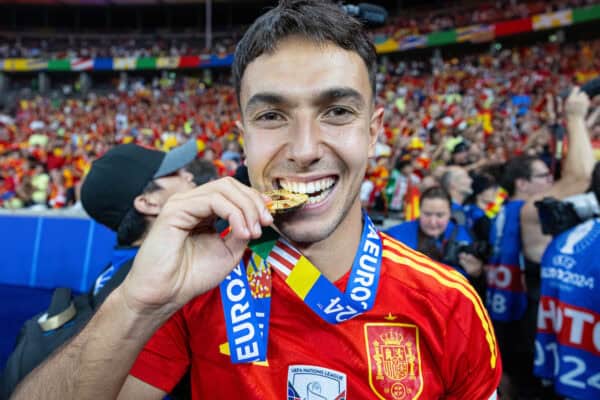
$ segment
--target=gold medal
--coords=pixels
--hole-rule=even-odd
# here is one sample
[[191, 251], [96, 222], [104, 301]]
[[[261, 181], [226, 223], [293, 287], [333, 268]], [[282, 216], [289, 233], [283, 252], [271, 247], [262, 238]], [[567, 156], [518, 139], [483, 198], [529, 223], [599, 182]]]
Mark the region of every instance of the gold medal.
[[264, 194], [270, 197], [272, 201], [266, 205], [271, 215], [280, 214], [295, 210], [303, 206], [308, 200], [308, 195], [304, 194], [290, 192], [286, 190], [275, 190], [264, 193]]

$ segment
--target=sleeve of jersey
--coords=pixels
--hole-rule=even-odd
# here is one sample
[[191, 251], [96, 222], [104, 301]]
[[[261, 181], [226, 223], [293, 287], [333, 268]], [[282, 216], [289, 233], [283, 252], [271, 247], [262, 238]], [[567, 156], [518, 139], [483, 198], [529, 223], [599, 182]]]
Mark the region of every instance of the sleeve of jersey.
[[130, 371], [131, 375], [147, 383], [168, 393], [175, 387], [187, 370], [190, 363], [190, 352], [187, 344], [188, 340], [187, 330], [181, 309], [169, 319], [151, 338], [142, 350]]
[[450, 382], [450, 389], [445, 399], [452, 400], [472, 399], [477, 400], [495, 400], [497, 396], [497, 389], [500, 383], [502, 371], [501, 361], [492, 325], [486, 311], [476, 294], [475, 295], [461, 298], [466, 300], [456, 307], [455, 317], [451, 318], [448, 327], [445, 348], [452, 349], [445, 361], [445, 371], [447, 371], [446, 382]]

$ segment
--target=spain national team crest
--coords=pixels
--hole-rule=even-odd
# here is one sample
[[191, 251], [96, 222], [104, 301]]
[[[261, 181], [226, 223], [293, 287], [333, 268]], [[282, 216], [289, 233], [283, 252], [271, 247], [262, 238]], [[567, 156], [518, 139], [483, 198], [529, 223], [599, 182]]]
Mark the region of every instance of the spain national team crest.
[[423, 389], [418, 327], [412, 324], [394, 323], [368, 323], [364, 325], [365, 340], [369, 364], [369, 380], [370, 386], [379, 399], [386, 400], [414, 400], [419, 398]]

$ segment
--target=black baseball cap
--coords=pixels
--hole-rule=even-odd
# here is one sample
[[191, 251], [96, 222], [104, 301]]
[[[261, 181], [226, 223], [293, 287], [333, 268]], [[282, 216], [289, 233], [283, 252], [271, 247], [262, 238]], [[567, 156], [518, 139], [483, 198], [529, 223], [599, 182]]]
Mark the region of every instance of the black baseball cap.
[[93, 162], [90, 170], [84, 180], [81, 190], [81, 201], [86, 212], [94, 219], [112, 230], [116, 231], [127, 212], [133, 207], [134, 199], [143, 192], [143, 191], [152, 180], [172, 174], [194, 160], [197, 154], [196, 140], [190, 140], [186, 143], [174, 149], [167, 153], [162, 151], [151, 149], [134, 144], [117, 145]]
[[464, 142], [466, 141], [461, 141], [455, 145], [452, 151], [452, 155], [468, 151], [468, 143]]

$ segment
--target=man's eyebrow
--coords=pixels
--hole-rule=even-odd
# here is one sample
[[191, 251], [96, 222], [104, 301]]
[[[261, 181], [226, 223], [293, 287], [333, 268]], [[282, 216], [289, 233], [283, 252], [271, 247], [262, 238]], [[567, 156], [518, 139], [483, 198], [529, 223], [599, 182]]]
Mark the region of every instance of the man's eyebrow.
[[285, 99], [285, 97], [279, 94], [271, 92], [260, 92], [253, 95], [249, 100], [246, 105], [245, 110], [246, 113], [253, 108], [260, 104], [264, 104], [268, 105], [277, 106], [285, 105], [289, 104], [289, 101]]
[[319, 105], [331, 103], [337, 101], [344, 100], [348, 100], [353, 103], [357, 108], [361, 108], [365, 105], [365, 101], [363, 96], [356, 90], [352, 88], [348, 87], [333, 87], [325, 90], [318, 94], [318, 95], [314, 101], [315, 104]]
[[[359, 91], [349, 87], [332, 87], [319, 92], [312, 102], [314, 105], [321, 105], [343, 100], [347, 100], [353, 103], [358, 108], [362, 108], [365, 104], [365, 100]], [[280, 94], [272, 92], [260, 92], [253, 95], [248, 101], [245, 107], [245, 112], [247, 113], [260, 104], [285, 107], [285, 106], [289, 106], [293, 103], [287, 98]]]

